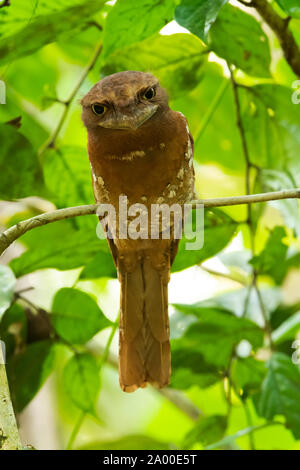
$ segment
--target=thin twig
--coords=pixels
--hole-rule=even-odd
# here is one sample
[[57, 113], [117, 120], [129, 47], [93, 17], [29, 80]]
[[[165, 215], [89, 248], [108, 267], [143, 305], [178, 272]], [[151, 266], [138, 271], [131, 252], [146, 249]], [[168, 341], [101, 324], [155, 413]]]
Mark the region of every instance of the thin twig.
[[30, 307], [35, 311], [38, 312], [40, 309], [40, 307], [38, 307], [28, 299], [18, 292], [17, 291], [14, 295], [15, 300], [20, 300], [27, 304]]
[[34, 289], [34, 287], [32, 286], [28, 286], [30, 287], [26, 287], [19, 290], [15, 292], [15, 295], [20, 295], [29, 291], [35, 290]]
[[4, 2], [0, 5], [0, 9], [4, 7], [7, 7], [11, 5], [10, 2], [10, 0], [4, 0]]
[[196, 201], [192, 201], [193, 207], [195, 209], [197, 205], [202, 204], [206, 208], [222, 207], [229, 206], [249, 204], [266, 202], [276, 200], [289, 199], [296, 198], [300, 199], [300, 188], [295, 188], [295, 189], [264, 193], [244, 195], [242, 196], [236, 196], [220, 198], [208, 199], [200, 199]]
[[242, 275], [241, 277], [235, 276], [231, 274], [227, 273], [223, 273], [206, 267], [201, 264], [197, 265], [204, 271], [211, 275], [221, 277], [240, 284], [244, 286], [248, 286], [248, 284], [247, 280], [242, 278]]
[[[204, 416], [203, 411], [196, 407], [190, 399], [184, 395], [181, 391], [174, 389], [169, 388], [159, 389], [153, 387], [151, 388], [173, 404], [180, 410], [184, 413], [191, 419], [196, 422], [199, 418]], [[113, 354], [109, 352], [107, 359], [107, 363], [111, 365], [114, 368], [118, 369], [118, 358]], [[97, 351], [99, 355], [99, 349], [102, 350], [102, 348], [97, 346]]]
[[277, 37], [279, 41], [286, 60], [296, 75], [300, 78], [300, 50], [298, 45], [293, 35], [288, 26], [291, 18], [289, 17], [285, 18], [281, 18], [275, 11], [267, 0], [252, 0], [250, 5], [247, 5], [255, 8], [263, 19], [273, 31]]
[[81, 411], [73, 429], [67, 445], [66, 448], [66, 450], [71, 450], [82, 425], [85, 417], [86, 417], [86, 412], [82, 411]]
[[[236, 114], [238, 131], [239, 131], [246, 168], [245, 180], [246, 192], [248, 196], [251, 194], [251, 187], [250, 174], [252, 165], [251, 162], [246, 138], [246, 134], [243, 123], [241, 109], [239, 94], [239, 88], [234, 76], [234, 72], [231, 66], [227, 65], [229, 69], [232, 85]], [[250, 232], [251, 248], [254, 256], [254, 238], [252, 218], [252, 208], [251, 204], [248, 204], [247, 209], [247, 224]]]
[[[237, 124], [241, 139], [243, 152], [246, 164], [246, 194], [249, 195], [250, 193], [250, 176], [251, 164], [250, 159], [245, 133], [241, 116], [241, 110], [239, 97], [238, 92], [238, 85], [235, 80], [232, 68], [229, 66], [230, 75], [231, 79], [233, 92], [236, 111], [237, 120]], [[249, 213], [248, 215], [248, 221], [249, 219]], [[251, 206], [248, 206], [248, 210], [249, 208]]]
[[[32, 229], [58, 221], [75, 217], [96, 214], [100, 204], [94, 204], [92, 205], [85, 205], [66, 208], [44, 213], [29, 219], [22, 221], [6, 230], [0, 233], [0, 255], [16, 240], [24, 234]], [[300, 198], [300, 189], [292, 189], [290, 190], [282, 190], [282, 191], [248, 195], [242, 196], [221, 198], [196, 200], [191, 202], [192, 207], [195, 208], [200, 205], [206, 208], [222, 207], [255, 203], [286, 199]]]
[[257, 274], [255, 270], [254, 269], [253, 276], [253, 286], [256, 292], [256, 293], [260, 307], [261, 312], [264, 320], [265, 329], [268, 337], [269, 343], [270, 348], [273, 349], [272, 333], [272, 329], [269, 320], [265, 305], [264, 304], [262, 296], [259, 288], [257, 282]]
[[[249, 428], [253, 428], [253, 423], [250, 411], [248, 405], [246, 401], [242, 401], [243, 406], [247, 422]], [[252, 429], [249, 433], [249, 442], [250, 448], [251, 450], [255, 450], [255, 446], [254, 433]]]
[[[227, 378], [227, 392], [226, 394], [226, 390], [224, 387], [226, 402], [227, 400], [227, 421], [229, 421], [232, 409], [232, 381], [231, 377], [232, 367], [233, 360], [235, 356], [235, 349], [234, 347], [231, 353], [228, 366], [226, 372], [226, 374], [225, 378]], [[225, 387], [225, 382], [224, 385]]]
[[222, 99], [227, 89], [230, 82], [227, 78], [224, 78], [215, 96], [207, 110], [203, 118], [200, 123], [199, 127], [194, 134], [194, 140], [197, 141], [201, 137], [208, 125], [210, 120], [214, 114], [214, 113]]
[[205, 416], [204, 412], [193, 404], [183, 393], [178, 390], [170, 388], [165, 388], [161, 389], [154, 389], [162, 396], [172, 403], [179, 409], [183, 412], [191, 419], [194, 421], [198, 421], [198, 419]]
[[253, 272], [252, 274], [252, 279], [249, 285], [248, 286], [243, 309], [242, 317], [245, 317], [247, 313], [248, 308], [250, 299], [253, 286], [254, 279], [253, 278]]
[[44, 145], [40, 150], [40, 156], [49, 148], [53, 148], [56, 140], [60, 132], [68, 114], [70, 107], [74, 100], [78, 92], [85, 80], [88, 74], [93, 68], [96, 62], [102, 51], [102, 42], [97, 48], [95, 53], [90, 63], [86, 68], [78, 82], [70, 95], [68, 100], [61, 102], [64, 106], [64, 110], [58, 123], [52, 135], [48, 141]]
[[250, 427], [241, 430], [232, 435], [224, 437], [224, 438], [219, 441], [209, 445], [204, 449], [206, 450], [210, 450], [226, 446], [232, 444], [232, 441], [249, 434], [249, 433], [258, 431], [267, 427], [279, 425], [284, 427], [284, 423], [282, 423], [278, 421], [272, 421], [263, 424]]
[[240, 2], [238, 3], [240, 3], [247, 7], [252, 7], [253, 5], [252, 1], [237, 0]]
[[110, 349], [111, 344], [115, 334], [118, 328], [119, 324], [119, 317], [120, 313], [118, 313], [118, 315], [112, 327], [111, 332], [108, 339], [102, 355], [101, 357], [100, 368], [108, 361]]
[[[235, 80], [232, 68], [228, 66], [229, 67], [234, 97], [237, 120], [237, 124], [242, 144], [243, 153], [246, 165], [246, 173], [245, 177], [246, 183], [246, 190], [249, 198], [251, 195], [250, 171], [252, 166], [246, 138], [246, 135], [242, 119], [240, 101], [238, 91], [238, 85]], [[258, 299], [266, 333], [267, 334], [270, 346], [272, 349], [272, 332], [268, 317], [257, 282], [257, 273], [254, 268], [252, 271], [252, 285], [256, 292]], [[250, 204], [248, 204], [248, 213], [247, 224], [249, 228], [251, 246], [252, 256], [255, 256], [255, 229], [253, 225], [252, 214], [252, 208]], [[249, 295], [251, 291], [251, 287], [249, 287]], [[246, 307], [245, 312], [246, 314]]]
[[93, 26], [97, 29], [102, 32], [103, 30], [103, 29], [102, 25], [98, 23], [99, 22], [92, 20], [94, 21], [89, 21], [87, 24], [87, 26]]

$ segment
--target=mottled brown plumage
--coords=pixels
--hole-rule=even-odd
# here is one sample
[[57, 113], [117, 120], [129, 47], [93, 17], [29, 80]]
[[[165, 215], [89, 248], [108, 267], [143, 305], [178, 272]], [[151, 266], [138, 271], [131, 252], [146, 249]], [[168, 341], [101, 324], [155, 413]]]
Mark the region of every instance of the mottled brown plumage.
[[[140, 72], [128, 71], [108, 76], [96, 84], [82, 100], [82, 119], [88, 131], [88, 151], [92, 170], [94, 194], [97, 202], [113, 204], [118, 213], [119, 195], [127, 195], [129, 205], [140, 203], [150, 209], [151, 204], [184, 204], [194, 197], [194, 173], [192, 161], [192, 139], [189, 133], [185, 117], [180, 113], [170, 110], [166, 92], [159, 84], [158, 80], [150, 74]], [[116, 236], [109, 241], [121, 284], [120, 355], [119, 365], [121, 386], [124, 391], [130, 392], [149, 383], [162, 388], [169, 383], [171, 367], [170, 358], [168, 308], [168, 287], [170, 268], [176, 254], [178, 242], [172, 236], [168, 239], [121, 239]]]

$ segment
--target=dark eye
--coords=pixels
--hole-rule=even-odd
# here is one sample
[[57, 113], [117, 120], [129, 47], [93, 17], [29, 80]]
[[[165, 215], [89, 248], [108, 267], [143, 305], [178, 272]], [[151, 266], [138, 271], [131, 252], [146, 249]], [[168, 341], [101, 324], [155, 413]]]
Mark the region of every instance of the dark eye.
[[156, 94], [155, 89], [151, 87], [152, 88], [150, 88], [144, 93], [143, 98], [147, 100], [148, 100], [152, 99], [155, 95]]
[[99, 116], [104, 114], [107, 108], [104, 106], [100, 104], [96, 103], [94, 104], [92, 104], [92, 110], [94, 113], [95, 114]]

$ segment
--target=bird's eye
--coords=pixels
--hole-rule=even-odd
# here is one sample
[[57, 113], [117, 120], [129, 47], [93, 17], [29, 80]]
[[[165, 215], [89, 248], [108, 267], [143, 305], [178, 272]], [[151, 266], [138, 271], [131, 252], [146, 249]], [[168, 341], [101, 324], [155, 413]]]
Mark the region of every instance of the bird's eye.
[[156, 93], [154, 88], [152, 87], [150, 88], [144, 93], [143, 98], [147, 100], [148, 100], [152, 99], [155, 95]]
[[92, 104], [92, 110], [96, 115], [100, 116], [104, 114], [107, 108], [105, 106], [98, 103], [94, 103], [96, 104]]

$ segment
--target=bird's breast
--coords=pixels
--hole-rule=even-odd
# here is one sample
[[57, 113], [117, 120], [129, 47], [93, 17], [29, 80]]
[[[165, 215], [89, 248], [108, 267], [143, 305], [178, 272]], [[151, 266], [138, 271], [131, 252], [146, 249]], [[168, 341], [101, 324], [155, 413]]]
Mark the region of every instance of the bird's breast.
[[101, 139], [90, 138], [88, 147], [94, 182], [96, 201], [116, 203], [120, 195], [126, 195], [130, 204], [139, 203], [149, 204], [156, 203], [171, 202], [179, 188], [183, 186], [185, 171], [185, 156], [188, 146], [189, 139], [184, 118], [177, 116], [175, 122], [171, 122], [169, 127], [163, 124], [162, 129], [155, 129], [152, 134], [141, 134], [139, 140], [128, 135], [128, 140], [124, 139], [124, 134], [119, 134], [123, 139], [118, 146], [114, 138], [113, 145], [109, 145], [109, 139], [107, 134]]

